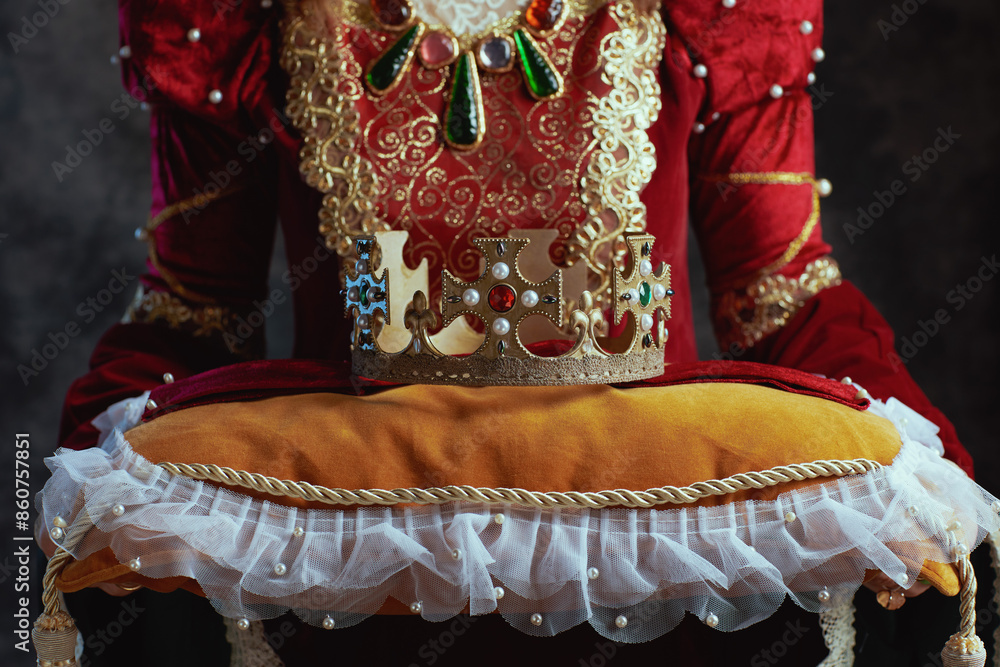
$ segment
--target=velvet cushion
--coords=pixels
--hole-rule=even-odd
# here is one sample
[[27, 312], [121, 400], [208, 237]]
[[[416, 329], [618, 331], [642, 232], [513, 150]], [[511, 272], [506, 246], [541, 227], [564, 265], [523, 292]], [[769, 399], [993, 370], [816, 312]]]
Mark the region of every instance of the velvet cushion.
[[[161, 414], [124, 434], [136, 452], [152, 462], [215, 464], [287, 480], [345, 489], [386, 489], [456, 485], [520, 488], [536, 491], [593, 491], [681, 486], [782, 465], [828, 459], [870, 459], [889, 466], [901, 447], [900, 435], [888, 420], [841, 401], [754, 384], [727, 382], [688, 382], [666, 386], [462, 387], [416, 385], [395, 387], [365, 396], [330, 393], [289, 394], [254, 400], [206, 403]], [[69, 592], [100, 581], [141, 583], [160, 591], [180, 586], [199, 592], [194, 582], [148, 579], [130, 571], [107, 548], [64, 569], [59, 587]], [[831, 480], [820, 478], [702, 499], [700, 505], [772, 499], [782, 492]], [[926, 562], [922, 575], [947, 595], [957, 594], [959, 584], [952, 566]], [[330, 509], [323, 505], [232, 487], [236, 491], [283, 504]]]

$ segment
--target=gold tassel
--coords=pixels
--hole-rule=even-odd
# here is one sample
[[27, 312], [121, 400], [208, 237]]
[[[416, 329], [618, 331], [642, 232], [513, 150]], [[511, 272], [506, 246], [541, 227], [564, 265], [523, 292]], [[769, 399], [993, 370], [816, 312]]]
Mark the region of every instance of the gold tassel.
[[[975, 604], [977, 585], [975, 574], [968, 555], [962, 555], [957, 562], [959, 578], [962, 584], [960, 595], [961, 627], [947, 642], [941, 654], [943, 667], [984, 667], [987, 659], [985, 645], [975, 632], [976, 611]], [[956, 544], [955, 549], [957, 553], [962, 553], [961, 548], [967, 554], [968, 550], [964, 545]]]
[[69, 550], [76, 545], [93, 525], [88, 514], [83, 511], [72, 527], [68, 529], [65, 538], [48, 563], [43, 580], [42, 601], [45, 608], [35, 623], [32, 632], [32, 640], [35, 647], [38, 667], [78, 667], [79, 663], [76, 659], [77, 629], [72, 617], [63, 609], [56, 584], [56, 579], [59, 573], [73, 558]]
[[36, 651], [38, 667], [74, 667], [78, 665], [75, 655], [77, 643], [77, 629], [73, 620], [65, 611], [59, 610], [53, 615], [44, 612], [35, 623], [32, 633], [32, 638]]
[[987, 655], [984, 643], [976, 634], [966, 637], [956, 633], [947, 642], [941, 654], [943, 667], [984, 667]]

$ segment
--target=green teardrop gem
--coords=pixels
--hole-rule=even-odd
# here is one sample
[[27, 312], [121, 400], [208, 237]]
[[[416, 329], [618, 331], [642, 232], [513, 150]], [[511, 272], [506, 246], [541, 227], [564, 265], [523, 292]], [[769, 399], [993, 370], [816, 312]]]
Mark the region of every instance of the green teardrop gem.
[[522, 62], [524, 79], [533, 96], [537, 98], [545, 98], [557, 94], [561, 88], [561, 79], [541, 52], [533, 39], [523, 29], [519, 29], [513, 35], [518, 53]]
[[376, 60], [366, 76], [367, 83], [375, 92], [382, 92], [390, 88], [396, 80], [405, 70], [408, 63], [412, 57], [420, 28], [419, 23], [408, 30]]
[[644, 281], [639, 284], [639, 301], [641, 306], [644, 307], [648, 306], [651, 300], [652, 294], [651, 286], [646, 282]]
[[464, 53], [456, 62], [452, 86], [452, 93], [445, 116], [445, 133], [449, 144], [459, 148], [472, 148], [480, 141], [480, 131], [484, 124], [484, 120], [481, 114], [479, 83], [475, 64], [471, 53]]

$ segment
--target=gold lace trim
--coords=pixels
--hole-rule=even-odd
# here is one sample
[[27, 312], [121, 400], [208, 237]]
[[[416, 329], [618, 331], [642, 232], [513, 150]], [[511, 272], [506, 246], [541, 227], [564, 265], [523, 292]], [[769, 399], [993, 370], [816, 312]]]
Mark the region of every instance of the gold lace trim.
[[179, 298], [166, 292], [156, 291], [147, 291], [140, 286], [122, 319], [121, 323], [144, 323], [163, 321], [172, 329], [188, 328], [194, 336], [209, 336], [216, 332], [224, 332], [228, 330], [229, 320], [229, 309], [218, 306], [190, 306]]
[[[505, 212], [512, 217], [530, 205], [567, 238], [565, 251], [558, 254], [569, 264], [582, 259], [597, 275], [590, 287], [600, 302], [607, 297], [613, 260], [625, 250], [617, 243], [624, 232], [645, 232], [645, 207], [638, 198], [655, 167], [655, 150], [646, 132], [661, 110], [660, 88], [654, 75], [665, 46], [666, 30], [658, 13], [640, 15], [628, 0], [608, 9], [620, 28], [602, 38], [596, 76], [612, 88], [604, 98], [590, 92], [581, 100], [578, 117], [593, 119], [570, 127], [565, 125], [574, 108], [564, 99], [542, 103], [528, 115], [539, 133], [534, 140], [540, 160], [528, 173], [507, 165], [466, 164], [461, 177], [448, 177], [436, 161], [441, 148], [424, 126], [440, 126], [437, 116], [414, 90], [404, 91], [412, 100], [402, 110], [390, 136], [370, 137], [354, 104], [365, 96], [361, 69], [346, 42], [345, 31], [329, 16], [324, 30], [319, 17], [299, 14], [286, 23], [282, 64], [291, 76], [287, 113], [304, 137], [300, 169], [308, 182], [325, 194], [319, 225], [328, 246], [342, 256], [350, 256], [352, 235], [368, 235], [391, 227], [377, 215], [376, 205], [404, 204], [400, 217], [405, 227], [421, 228], [435, 202], [451, 202], [437, 217], [456, 229], [456, 240], [430, 239], [420, 252], [441, 254], [447, 267], [474, 272], [477, 259], [454, 253], [460, 235], [502, 233], [492, 212], [501, 204], [516, 207]], [[584, 31], [579, 23], [562, 28], [550, 56], [557, 67], [568, 67], [571, 54]], [[374, 164], [356, 151], [362, 141], [387, 174], [403, 174], [412, 180], [421, 171], [427, 175], [420, 191], [402, 180], [387, 185]], [[484, 177], [503, 179], [504, 189], [487, 192], [482, 201], [469, 199], [471, 189], [459, 182]], [[570, 195], [554, 198], [541, 187], [527, 199], [511, 183], [550, 183]], [[595, 12], [604, 2], [576, 2], [574, 13]], [[360, 3], [346, 3], [347, 21], [365, 23], [364, 16], [350, 14]], [[440, 74], [429, 72], [418, 82], [429, 92], [438, 92], [430, 83]], [[452, 187], [459, 187], [463, 200], [450, 201]], [[481, 153], [502, 152], [502, 146], [483, 146]], [[506, 110], [502, 89], [496, 103]], [[380, 115], [396, 109], [379, 108]]]
[[744, 292], [734, 291], [727, 292], [719, 301], [715, 315], [720, 344], [725, 348], [735, 343], [744, 348], [750, 347], [767, 335], [779, 329], [804, 305], [807, 300], [827, 288], [841, 284], [841, 275], [838, 264], [831, 257], [823, 257], [807, 264], [799, 278], [789, 278], [780, 274], [769, 275], [759, 279], [747, 287]]
[[[187, 332], [194, 337], [219, 337], [230, 351], [242, 357], [253, 358], [260, 356], [263, 338], [262, 332], [247, 324], [245, 319], [238, 321], [232, 308], [215, 305], [191, 305], [171, 293], [160, 291], [147, 291], [140, 286], [122, 318], [121, 323], [152, 323], [161, 322], [171, 329]], [[241, 326], [250, 330], [250, 335], [244, 338], [239, 330]]]
[[612, 262], [624, 253], [624, 247], [614, 252], [612, 247], [624, 233], [646, 231], [646, 208], [639, 198], [642, 188], [649, 182], [656, 167], [655, 149], [646, 131], [656, 120], [661, 109], [660, 86], [650, 73], [658, 67], [665, 46], [666, 30], [658, 14], [651, 16], [639, 15], [630, 1], [615, 4], [613, 12], [622, 29], [603, 37], [600, 52], [605, 63], [604, 80], [613, 86], [611, 93], [602, 99], [591, 96], [594, 107], [593, 135], [599, 147], [593, 154], [582, 184], [581, 198], [587, 207], [588, 219], [570, 239], [569, 257], [579, 257], [601, 278], [601, 284], [593, 287], [599, 302], [609, 291]]
[[387, 228], [380, 224], [375, 214], [375, 199], [380, 190], [372, 164], [351, 152], [359, 136], [359, 115], [353, 103], [363, 95], [359, 83], [339, 75], [345, 64], [339, 53], [345, 52], [316, 34], [308, 27], [305, 18], [298, 16], [291, 20], [285, 30], [284, 47], [281, 62], [291, 79], [287, 97], [287, 112], [295, 127], [303, 133], [304, 140], [300, 155], [300, 171], [309, 185], [325, 194], [320, 214], [320, 232], [325, 235], [327, 247], [346, 257], [352, 252], [351, 233], [369, 235]]

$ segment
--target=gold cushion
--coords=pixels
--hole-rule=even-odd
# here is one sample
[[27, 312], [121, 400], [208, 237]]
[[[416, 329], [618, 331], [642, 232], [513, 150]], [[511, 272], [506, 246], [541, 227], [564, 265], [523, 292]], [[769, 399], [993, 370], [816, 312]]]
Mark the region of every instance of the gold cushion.
[[[332, 488], [381, 489], [459, 485], [518, 488], [534, 491], [595, 491], [680, 486], [783, 465], [827, 459], [870, 459], [889, 466], [901, 448], [900, 436], [887, 419], [831, 401], [750, 384], [701, 383], [621, 389], [600, 385], [549, 387], [509, 387], [401, 386], [363, 397], [323, 393], [292, 395], [247, 402], [209, 404], [166, 413], [124, 434], [136, 452], [152, 462], [213, 464]], [[59, 588], [70, 591], [101, 581], [142, 583], [162, 591], [165, 581], [154, 583], [126, 569], [107, 549], [64, 569]], [[786, 491], [829, 481], [821, 478], [706, 498], [696, 504], [713, 505], [754, 499], [769, 500]], [[921, 575], [948, 596], [959, 592], [954, 566], [927, 562]], [[332, 507], [233, 487], [238, 492], [284, 504], [328, 509]]]

